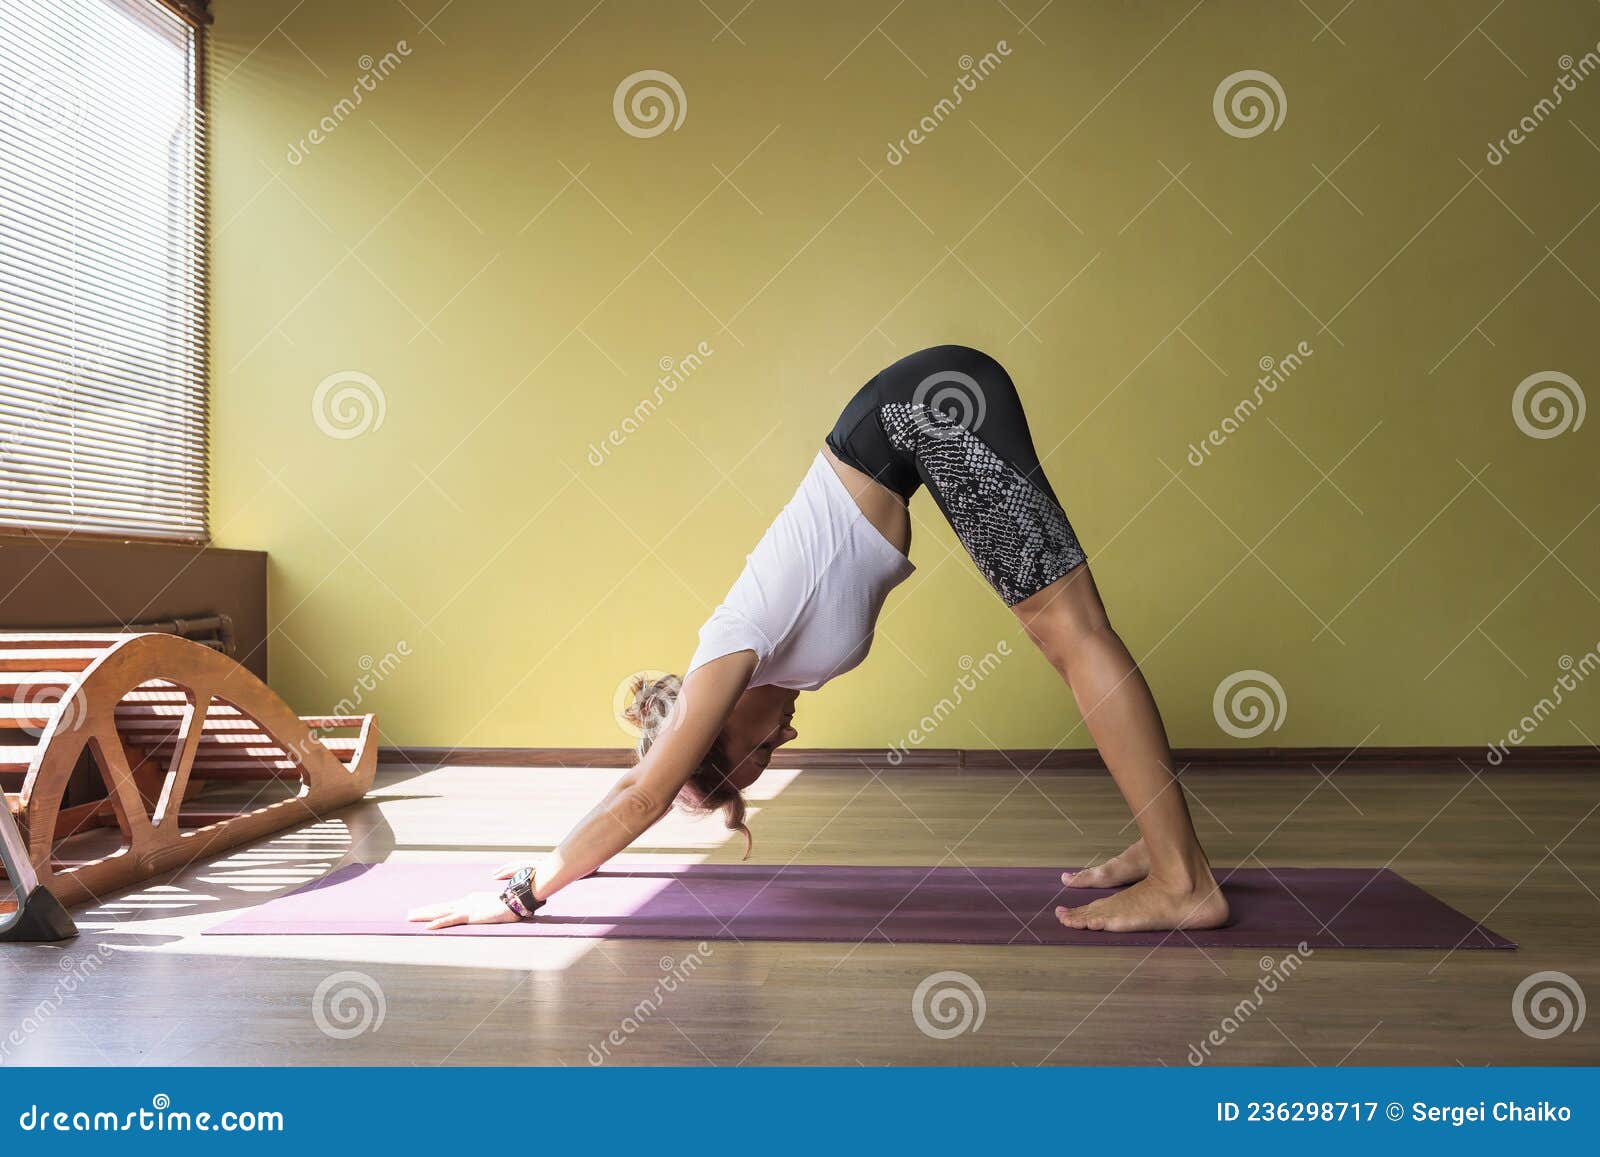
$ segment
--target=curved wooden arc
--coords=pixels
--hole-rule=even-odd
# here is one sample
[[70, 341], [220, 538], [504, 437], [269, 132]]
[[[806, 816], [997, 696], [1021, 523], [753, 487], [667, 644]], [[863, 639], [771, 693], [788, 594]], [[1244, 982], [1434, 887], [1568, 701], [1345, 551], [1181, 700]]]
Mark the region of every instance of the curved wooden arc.
[[[248, 670], [211, 649], [170, 634], [95, 636], [0, 635], [0, 669], [21, 674], [37, 670], [43, 682], [63, 688], [31, 754], [19, 795], [8, 801], [26, 832], [28, 856], [41, 881], [67, 906], [92, 901], [114, 890], [299, 823], [316, 820], [363, 797], [373, 782], [377, 759], [375, 717], [297, 716], [280, 697]], [[51, 857], [68, 782], [86, 748], [93, 754], [107, 782], [109, 804], [126, 844], [119, 852], [83, 863], [57, 868]], [[211, 766], [225, 767], [242, 778], [299, 778], [297, 795], [188, 829], [181, 828], [182, 808], [193, 783], [208, 777]], [[248, 760], [222, 760], [202, 750], [227, 752], [221, 745], [234, 732], [246, 731]], [[319, 740], [313, 726], [358, 727], [355, 741]], [[148, 745], [138, 727], [170, 720], [170, 729], [152, 733]], [[136, 691], [133, 705], [119, 722], [119, 704]], [[167, 701], [161, 711], [138, 704], [146, 697]]]

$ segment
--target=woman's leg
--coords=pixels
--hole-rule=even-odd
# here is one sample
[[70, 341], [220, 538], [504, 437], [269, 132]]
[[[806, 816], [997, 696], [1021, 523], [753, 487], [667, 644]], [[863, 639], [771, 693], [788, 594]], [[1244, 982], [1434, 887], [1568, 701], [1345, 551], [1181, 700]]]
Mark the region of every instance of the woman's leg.
[[1133, 931], [1215, 927], [1225, 922], [1229, 911], [1197, 837], [1181, 786], [1178, 782], [1159, 711], [1139, 668], [1111, 625], [1087, 565], [1083, 565], [1012, 607], [1025, 629], [1071, 689], [1089, 731], [1138, 826], [1140, 839], [1112, 862], [1063, 880], [1078, 887], [1110, 887], [1131, 882], [1134, 886], [1079, 908], [1057, 908], [1058, 919], [1069, 927], [1114, 931]]
[[1228, 911], [1198, 842], [1172, 763], [1159, 713], [1139, 670], [1108, 621], [1074, 531], [1039, 462], [1018, 391], [1005, 369], [991, 356], [969, 347], [949, 345], [918, 351], [884, 370], [872, 382], [870, 396], [851, 413], [853, 434], [875, 440], [869, 450], [897, 463], [901, 474], [925, 485], [975, 563], [1066, 680], [1115, 781], [1135, 816], [1143, 838], [1111, 867], [1077, 882], [1081, 886], [1133, 885], [1115, 895], [1058, 915], [1069, 926], [1119, 931], [1211, 927], [1226, 921]]

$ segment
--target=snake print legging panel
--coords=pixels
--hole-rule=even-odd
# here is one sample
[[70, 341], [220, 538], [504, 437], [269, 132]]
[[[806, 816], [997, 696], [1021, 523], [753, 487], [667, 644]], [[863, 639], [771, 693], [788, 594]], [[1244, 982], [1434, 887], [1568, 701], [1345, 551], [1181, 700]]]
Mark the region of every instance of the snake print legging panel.
[[826, 442], [838, 457], [909, 499], [918, 487], [926, 486], [980, 571], [1009, 606], [1014, 606], [1085, 562], [1084, 552], [1038, 461], [1021, 403], [1010, 377], [994, 358], [968, 347], [940, 345], [902, 358], [869, 381], [847, 406]]

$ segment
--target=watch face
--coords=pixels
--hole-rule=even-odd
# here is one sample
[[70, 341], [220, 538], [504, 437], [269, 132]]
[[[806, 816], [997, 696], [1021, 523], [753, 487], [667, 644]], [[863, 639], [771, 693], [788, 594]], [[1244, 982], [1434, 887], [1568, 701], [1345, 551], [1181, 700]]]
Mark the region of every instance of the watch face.
[[517, 871], [510, 881], [511, 886], [519, 888], [527, 884], [532, 877], [534, 870], [530, 867], [523, 867]]

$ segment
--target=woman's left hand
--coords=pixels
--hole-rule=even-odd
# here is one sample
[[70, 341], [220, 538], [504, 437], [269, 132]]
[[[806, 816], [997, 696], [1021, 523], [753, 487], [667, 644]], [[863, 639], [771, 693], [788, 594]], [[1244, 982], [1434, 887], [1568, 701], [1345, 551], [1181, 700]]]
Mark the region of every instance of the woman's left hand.
[[427, 930], [437, 930], [465, 924], [493, 924], [514, 922], [520, 919], [506, 905], [497, 892], [474, 892], [450, 902], [423, 906], [412, 909], [406, 918], [413, 922], [427, 921]]

